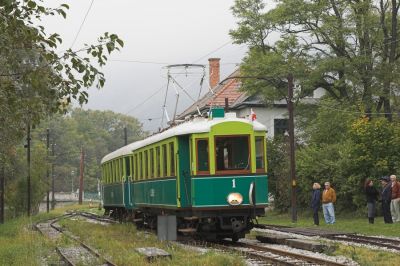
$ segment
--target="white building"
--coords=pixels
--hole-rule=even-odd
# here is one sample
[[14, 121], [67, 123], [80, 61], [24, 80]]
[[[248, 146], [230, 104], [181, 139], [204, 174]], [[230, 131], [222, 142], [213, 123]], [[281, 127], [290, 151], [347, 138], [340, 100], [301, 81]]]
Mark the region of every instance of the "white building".
[[[213, 91], [206, 94], [198, 101], [185, 110], [179, 115], [178, 119], [183, 119], [188, 116], [198, 114], [198, 109], [203, 114], [209, 111], [210, 107], [221, 107], [226, 108], [231, 112], [236, 112], [237, 117], [247, 117], [251, 114], [251, 108], [256, 114], [258, 121], [266, 126], [268, 130], [268, 137], [271, 138], [278, 134], [283, 134], [288, 128], [288, 120], [286, 100], [276, 101], [272, 104], [267, 105], [260, 95], [249, 95], [245, 92], [239, 91], [241, 83], [240, 80], [233, 77], [239, 77], [240, 75], [238, 70], [234, 71], [223, 84], [220, 84], [220, 58], [209, 58], [209, 84]], [[315, 102], [315, 100], [323, 96], [325, 90], [321, 89], [316, 89], [312, 96], [304, 99], [304, 101]]]

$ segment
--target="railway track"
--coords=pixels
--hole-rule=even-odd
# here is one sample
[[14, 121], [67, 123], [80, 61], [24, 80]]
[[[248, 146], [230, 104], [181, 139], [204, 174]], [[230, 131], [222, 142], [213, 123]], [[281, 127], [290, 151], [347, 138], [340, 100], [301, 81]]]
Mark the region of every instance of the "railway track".
[[222, 251], [227, 251], [239, 253], [248, 260], [249, 264], [262, 265], [283, 265], [287, 266], [300, 265], [316, 265], [339, 266], [348, 265], [343, 263], [332, 260], [328, 260], [317, 256], [307, 255], [292, 251], [280, 249], [279, 247], [272, 247], [266, 246], [259, 242], [253, 241], [243, 241], [235, 242], [224, 240], [217, 243], [215, 242], [202, 242], [184, 241], [179, 243], [197, 248], [202, 247], [200, 248], [214, 249]]
[[99, 253], [93, 248], [88, 245], [75, 236], [71, 234], [66, 232], [57, 224], [61, 219], [70, 218], [78, 216], [82, 216], [88, 219], [92, 219], [97, 220], [103, 222], [107, 222], [111, 223], [111, 221], [106, 221], [102, 218], [92, 214], [77, 212], [73, 212], [51, 219], [41, 222], [35, 225], [37, 229], [43, 234], [47, 236], [51, 239], [56, 240], [63, 236], [67, 237], [69, 239], [74, 243], [76, 243], [76, 245], [65, 247], [56, 247], [56, 250], [64, 262], [71, 266], [80, 265], [99, 265], [116, 266], [116, 264], [111, 261], [103, 256]]
[[267, 229], [281, 232], [288, 233], [298, 234], [306, 236], [317, 236], [325, 238], [336, 241], [340, 241], [353, 243], [364, 244], [378, 247], [383, 248], [391, 249], [396, 251], [400, 251], [400, 240], [370, 236], [360, 235], [353, 233], [336, 232], [334, 231], [317, 229], [299, 228], [284, 226], [266, 225], [260, 224], [254, 227], [262, 229]]
[[400, 242], [399, 240], [384, 238], [366, 236], [353, 234], [347, 234], [345, 235], [339, 235], [329, 236], [326, 238], [333, 240], [349, 242], [358, 243], [382, 247], [398, 251], [400, 251]]
[[264, 245], [256, 243], [252, 243], [240, 241], [235, 243], [228, 241], [224, 241], [219, 243], [226, 247], [243, 252], [250, 257], [254, 257], [260, 260], [269, 261], [275, 264], [282, 265], [319, 265], [340, 266], [347, 265], [342, 263], [313, 256], [298, 253]]

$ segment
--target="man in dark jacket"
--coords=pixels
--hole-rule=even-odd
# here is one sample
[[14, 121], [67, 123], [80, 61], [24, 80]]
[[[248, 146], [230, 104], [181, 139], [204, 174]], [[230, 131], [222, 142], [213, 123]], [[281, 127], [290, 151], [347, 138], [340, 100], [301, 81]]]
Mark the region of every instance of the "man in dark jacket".
[[312, 197], [311, 206], [313, 210], [313, 213], [314, 225], [319, 225], [319, 218], [318, 213], [321, 203], [321, 190], [320, 192], [321, 187], [319, 183], [314, 183], [313, 186], [313, 190]]
[[390, 207], [392, 196], [391, 188], [391, 184], [390, 180], [388, 176], [385, 176], [380, 178], [383, 189], [382, 190], [382, 210], [384, 218], [384, 222], [387, 223], [393, 223], [391, 214]]

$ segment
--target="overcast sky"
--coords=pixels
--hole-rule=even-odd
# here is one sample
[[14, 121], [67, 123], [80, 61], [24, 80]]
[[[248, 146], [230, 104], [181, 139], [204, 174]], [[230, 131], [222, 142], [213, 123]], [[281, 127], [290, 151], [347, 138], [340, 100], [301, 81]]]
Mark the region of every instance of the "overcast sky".
[[[236, 27], [235, 20], [229, 8], [234, 4], [234, 0], [155, 0], [151, 1], [123, 0], [108, 1], [104, 0], [94, 0], [92, 6], [73, 48], [78, 49], [82, 47], [84, 43], [96, 43], [96, 37], [107, 31], [118, 34], [125, 42], [125, 46], [121, 52], [113, 54], [103, 71], [106, 78], [106, 83], [104, 88], [100, 90], [94, 88], [89, 91], [89, 103], [83, 107], [89, 109], [109, 110], [134, 116], [140, 119], [146, 130], [156, 130], [161, 123], [162, 107], [167, 81], [167, 71], [165, 66], [169, 64], [195, 63], [208, 65], [208, 57], [221, 57], [221, 79], [230, 74], [246, 53], [247, 47], [230, 44], [229, 30]], [[60, 17], [47, 19], [42, 22], [49, 32], [55, 32], [60, 33], [64, 41], [60, 49], [70, 48], [78, 32], [79, 28], [92, 1], [86, 0], [61, 1], [57, 0], [45, 0], [45, 6], [55, 7], [62, 3], [67, 3], [70, 7], [66, 20]], [[179, 83], [196, 99], [200, 86], [201, 71], [195, 70], [196, 74], [182, 75], [175, 76]], [[187, 107], [193, 102], [180, 90], [180, 96], [178, 113]], [[175, 100], [173, 87], [170, 87], [167, 105], [170, 117], [172, 116]], [[203, 93], [208, 90], [208, 67], [206, 81], [202, 89]], [[145, 103], [143, 102], [154, 93], [155, 95]], [[132, 61], [151, 62], [153, 63], [140, 63]]]

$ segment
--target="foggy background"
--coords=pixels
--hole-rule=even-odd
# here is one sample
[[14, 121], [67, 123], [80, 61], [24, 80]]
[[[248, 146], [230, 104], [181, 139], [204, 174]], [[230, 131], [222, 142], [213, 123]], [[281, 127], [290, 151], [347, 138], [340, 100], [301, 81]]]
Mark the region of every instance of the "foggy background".
[[[89, 90], [89, 103], [82, 108], [89, 109], [109, 110], [137, 117], [143, 124], [145, 130], [153, 131], [158, 129], [161, 123], [162, 109], [167, 81], [167, 72], [166, 65], [173, 64], [193, 63], [206, 65], [206, 75], [202, 90], [202, 94], [208, 91], [208, 57], [221, 57], [221, 80], [231, 73], [240, 62], [247, 49], [244, 45], [240, 46], [232, 44], [228, 31], [235, 28], [235, 21], [230, 9], [235, 0], [204, 0], [200, 1], [190, 0], [147, 1], [127, 0], [116, 0], [112, 1], [100, 0], [75, 0], [71, 1], [45, 0], [44, 5], [51, 7], [56, 7], [63, 3], [69, 4], [70, 9], [65, 20], [59, 16], [47, 18], [41, 22], [49, 33], [56, 32], [60, 34], [64, 41], [59, 50], [69, 49], [74, 42], [73, 50], [77, 50], [85, 44], [95, 43], [97, 37], [105, 32], [116, 33], [124, 41], [125, 45], [121, 52], [117, 52], [111, 56], [107, 66], [102, 69], [106, 78], [106, 83], [104, 88], [100, 90], [93, 88]], [[174, 76], [181, 85], [196, 99], [200, 88], [201, 71], [196, 68], [196, 74], [180, 75]], [[194, 102], [181, 91], [180, 91], [178, 114]], [[169, 87], [167, 106], [170, 117], [172, 117], [175, 101], [175, 93], [173, 87]], [[78, 31], [90, 6], [90, 10], [78, 36]]]

